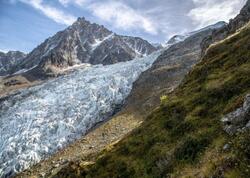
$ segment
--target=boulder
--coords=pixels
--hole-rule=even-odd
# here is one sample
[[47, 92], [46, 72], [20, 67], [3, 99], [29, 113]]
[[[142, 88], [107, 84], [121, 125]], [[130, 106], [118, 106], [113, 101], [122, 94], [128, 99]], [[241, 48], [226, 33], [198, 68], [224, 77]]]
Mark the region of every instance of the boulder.
[[243, 106], [228, 114], [223, 117], [222, 120], [224, 129], [228, 134], [232, 135], [239, 131], [241, 131], [245, 129], [250, 128], [250, 94], [248, 94], [245, 99], [244, 102]]

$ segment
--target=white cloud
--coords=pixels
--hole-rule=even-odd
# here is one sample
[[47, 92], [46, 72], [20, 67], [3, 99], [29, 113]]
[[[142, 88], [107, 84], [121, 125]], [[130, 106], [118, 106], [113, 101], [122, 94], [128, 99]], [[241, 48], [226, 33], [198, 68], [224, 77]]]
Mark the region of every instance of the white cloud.
[[[67, 25], [71, 25], [76, 19], [73, 15], [65, 13], [65, 12], [54, 7], [52, 7], [43, 3], [43, 0], [19, 0], [22, 2], [26, 4], [30, 5], [34, 8], [40, 11], [49, 18], [53, 20], [58, 23]], [[65, 0], [63, 1], [68, 1], [66, 0]]]
[[61, 4], [65, 6], [69, 4], [70, 2], [70, 0], [58, 0]]
[[197, 28], [199, 28], [215, 23], [219, 21], [227, 21], [232, 18], [233, 18], [238, 14], [241, 7], [245, 4], [246, 0], [208, 0], [192, 0], [195, 6], [195, 8], [190, 10], [190, 11], [188, 15], [193, 21], [196, 26], [197, 24]]
[[152, 39], [156, 39], [161, 41], [175, 34], [180, 34], [198, 29], [222, 20], [227, 21], [237, 15], [239, 11], [246, 1], [247, 0], [169, 0], [165, 1], [153, 0], [88, 0], [57, 0], [64, 8], [65, 12], [57, 7], [47, 4], [45, 0], [12, 0], [15, 1], [21, 1], [26, 3], [39, 10], [47, 16], [58, 23], [69, 25], [73, 23], [76, 18], [72, 15], [66, 13], [66, 10], [70, 9], [72, 5], [79, 9], [78, 13], [82, 10], [84, 14], [88, 13], [89, 17], [95, 21], [106, 25], [113, 30], [122, 33], [126, 31], [128, 35], [135, 34], [139, 34], [146, 35]]
[[124, 2], [111, 0], [105, 1], [104, 1], [82, 0], [58, 0], [63, 6], [67, 6], [68, 4], [72, 4], [77, 5], [86, 10], [90, 11], [90, 13], [99, 19], [109, 23], [116, 28], [124, 30], [132, 30], [141, 29], [148, 33], [153, 34], [157, 34], [157, 30], [153, 22], [141, 12], [140, 11], [136, 11], [132, 8], [126, 5]]
[[[80, 0], [57, 0], [60, 4], [66, 7], [71, 4], [78, 6], [90, 12], [91, 14], [99, 19], [109, 23], [114, 27], [123, 30], [142, 30], [150, 34], [157, 35], [159, 30], [157, 27], [157, 24], [142, 11], [137, 11], [132, 8], [128, 6], [124, 2], [111, 0], [106, 1]], [[44, 2], [44, 0], [18, 0], [21, 2], [27, 4], [40, 11], [45, 15], [56, 22], [61, 24], [70, 25], [76, 20], [76, 17], [61, 10], [53, 6], [51, 6]]]
[[82, 6], [90, 0], [58, 0], [63, 6], [67, 6], [69, 4], [75, 4], [81, 6]]
[[142, 14], [138, 11], [136, 11], [123, 3], [119, 2], [109, 1], [110, 2], [102, 3], [104, 2], [95, 3], [91, 4], [88, 8], [92, 11], [93, 15], [104, 21], [112, 23], [116, 28], [119, 28], [125, 30], [138, 29], [142, 29], [146, 32], [152, 34], [157, 34], [157, 30], [155, 27], [154, 23], [149, 18]]

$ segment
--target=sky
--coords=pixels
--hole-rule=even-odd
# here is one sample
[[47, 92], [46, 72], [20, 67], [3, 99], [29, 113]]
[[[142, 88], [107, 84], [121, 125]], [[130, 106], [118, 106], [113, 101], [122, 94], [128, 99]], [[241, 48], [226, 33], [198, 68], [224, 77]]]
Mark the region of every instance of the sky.
[[27, 53], [29, 52], [49, 37], [71, 25], [78, 17], [84, 17], [93, 23], [97, 23], [104, 26], [109, 29], [118, 34], [124, 35], [137, 36], [141, 37], [153, 43], [163, 43], [172, 36], [178, 34], [182, 34], [193, 31], [220, 21], [227, 21], [236, 16], [247, 0], [0, 0], [0, 50], [5, 52], [11, 50], [18, 50]]

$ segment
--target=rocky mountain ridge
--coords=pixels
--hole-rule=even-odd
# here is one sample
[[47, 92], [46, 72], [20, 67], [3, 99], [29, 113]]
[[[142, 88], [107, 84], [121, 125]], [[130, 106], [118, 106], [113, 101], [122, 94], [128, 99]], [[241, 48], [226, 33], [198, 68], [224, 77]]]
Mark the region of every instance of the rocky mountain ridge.
[[10, 70], [19, 63], [26, 57], [26, 54], [22, 53], [24, 52], [16, 51], [10, 51], [6, 53], [2, 52], [0, 52], [0, 76], [4, 74], [8, 71]]
[[25, 59], [10, 72], [13, 73], [24, 69], [28, 70], [31, 69], [37, 73], [55, 73], [62, 68], [66, 68], [73, 65], [85, 63], [96, 64], [102, 64], [106, 65], [131, 60], [137, 57], [142, 57], [148, 55], [157, 50], [155, 47], [145, 40], [138, 37], [122, 36], [114, 33], [103, 26], [93, 23], [91, 23], [84, 18], [78, 18], [76, 22], [64, 30], [57, 33], [53, 36], [47, 39], [27, 55]]
[[195, 31], [180, 35], [175, 35], [167, 41], [167, 43], [162, 46], [168, 47], [175, 44], [183, 41], [187, 38], [195, 34], [205, 31], [210, 30], [214, 30], [219, 29], [223, 27], [228, 23], [221, 21], [219, 22], [218, 22], [214, 24], [208, 26]]
[[207, 49], [211, 44], [224, 39], [228, 36], [234, 33], [239, 29], [248, 23], [250, 19], [250, 1], [248, 0], [245, 5], [241, 10], [239, 14], [233, 19], [230, 20], [229, 24], [228, 24], [221, 28], [217, 29], [215, 29], [211, 35], [204, 39], [201, 45], [202, 47], [202, 56], [204, 56]]

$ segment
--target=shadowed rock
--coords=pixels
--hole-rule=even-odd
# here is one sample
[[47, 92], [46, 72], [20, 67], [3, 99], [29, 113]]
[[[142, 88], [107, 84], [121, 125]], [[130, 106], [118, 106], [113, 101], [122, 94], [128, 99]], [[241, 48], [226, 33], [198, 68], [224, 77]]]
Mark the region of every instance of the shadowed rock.
[[228, 114], [224, 117], [223, 116], [222, 120], [224, 126], [224, 130], [229, 134], [232, 135], [236, 133], [238, 131], [240, 131], [247, 128], [250, 128], [250, 94], [248, 94], [245, 99], [243, 106], [239, 108], [235, 111], [232, 112]]

